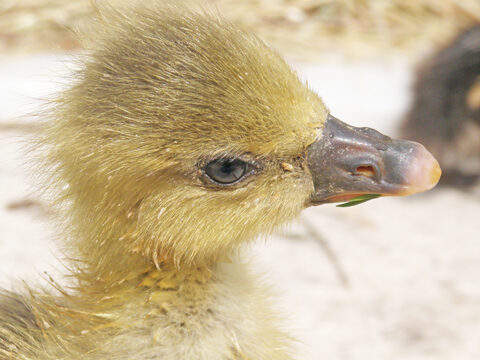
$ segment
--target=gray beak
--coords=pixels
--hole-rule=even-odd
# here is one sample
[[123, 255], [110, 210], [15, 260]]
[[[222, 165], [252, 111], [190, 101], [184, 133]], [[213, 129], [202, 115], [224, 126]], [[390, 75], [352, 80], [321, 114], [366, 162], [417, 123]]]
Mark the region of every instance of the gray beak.
[[437, 183], [441, 175], [441, 170], [437, 161], [421, 144], [409, 141], [392, 139], [370, 128], [359, 128], [351, 126], [329, 115], [323, 129], [322, 135], [319, 139], [309, 146], [307, 158], [315, 189], [307, 205], [316, 205], [326, 203], [348, 201], [361, 195], [376, 194], [383, 196], [402, 196], [422, 192], [433, 188]]

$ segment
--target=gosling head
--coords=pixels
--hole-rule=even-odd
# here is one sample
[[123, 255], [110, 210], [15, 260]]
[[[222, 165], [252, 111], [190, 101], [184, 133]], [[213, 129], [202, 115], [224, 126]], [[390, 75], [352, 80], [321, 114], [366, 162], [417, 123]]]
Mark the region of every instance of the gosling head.
[[101, 265], [111, 254], [132, 254], [156, 263], [169, 259], [180, 263], [193, 264], [217, 259], [236, 245], [265, 233], [294, 218], [307, 206], [348, 200], [361, 194], [402, 195], [430, 189], [438, 180], [440, 168], [432, 156], [419, 144], [391, 139], [371, 129], [351, 127], [332, 117], [319, 97], [301, 82], [281, 57], [255, 37], [214, 16], [175, 9], [134, 9], [128, 16], [113, 14], [106, 16], [98, 31], [99, 39], [95, 41], [74, 85], [61, 96], [55, 111], [55, 120], [48, 129], [46, 138], [50, 148], [49, 156], [70, 208], [71, 228], [84, 258]]

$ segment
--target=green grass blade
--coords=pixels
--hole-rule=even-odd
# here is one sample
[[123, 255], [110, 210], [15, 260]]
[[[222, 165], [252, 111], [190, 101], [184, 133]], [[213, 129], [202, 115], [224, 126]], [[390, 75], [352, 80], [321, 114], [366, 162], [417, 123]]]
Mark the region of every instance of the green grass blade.
[[381, 196], [380, 194], [367, 194], [365, 195], [361, 195], [352, 199], [349, 201], [348, 202], [337, 205], [337, 207], [349, 207], [358, 205], [370, 200], [377, 198]]

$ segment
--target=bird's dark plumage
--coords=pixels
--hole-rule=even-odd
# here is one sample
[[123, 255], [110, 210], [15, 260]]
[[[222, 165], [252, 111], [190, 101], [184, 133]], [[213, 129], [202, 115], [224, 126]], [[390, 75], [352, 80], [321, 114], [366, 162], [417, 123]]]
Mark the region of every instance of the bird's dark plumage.
[[414, 92], [414, 100], [406, 121], [403, 127], [403, 135], [426, 145], [439, 160], [444, 172], [441, 183], [461, 186], [473, 184], [480, 179], [480, 24], [464, 32], [457, 37], [448, 45], [422, 64], [418, 71]]

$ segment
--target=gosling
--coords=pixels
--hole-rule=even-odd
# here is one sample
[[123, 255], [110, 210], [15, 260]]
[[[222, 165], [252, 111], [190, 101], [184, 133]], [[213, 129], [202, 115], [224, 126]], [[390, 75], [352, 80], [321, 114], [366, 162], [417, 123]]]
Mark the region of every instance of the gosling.
[[293, 360], [290, 337], [280, 329], [277, 315], [270, 308], [270, 295], [237, 251], [241, 246], [296, 218], [308, 206], [351, 200], [364, 194], [405, 195], [430, 189], [438, 180], [441, 172], [435, 159], [420, 144], [391, 139], [371, 129], [351, 127], [332, 116], [319, 97], [300, 81], [282, 58], [256, 37], [241, 30], [217, 16], [181, 8], [142, 5], [122, 13], [111, 10], [103, 13], [86, 57], [71, 87], [59, 96], [37, 144], [45, 159], [41, 170], [48, 173], [59, 219], [59, 235], [68, 252], [71, 286], [65, 289], [54, 283], [55, 290], [30, 290], [22, 295], [4, 291], [0, 297], [0, 359], [37, 360], [69, 359], [164, 360]]

